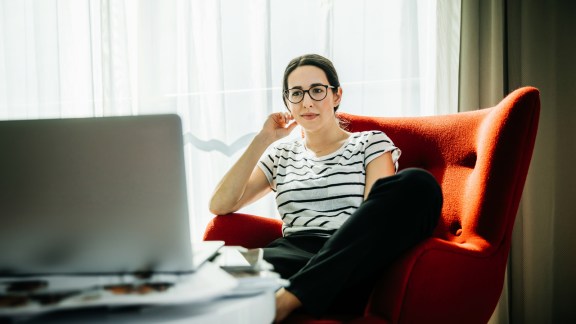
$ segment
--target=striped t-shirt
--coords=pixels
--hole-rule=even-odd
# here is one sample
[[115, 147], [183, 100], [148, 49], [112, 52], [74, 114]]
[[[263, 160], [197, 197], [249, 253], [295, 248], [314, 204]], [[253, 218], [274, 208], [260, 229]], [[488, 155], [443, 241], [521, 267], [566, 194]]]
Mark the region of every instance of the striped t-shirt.
[[340, 149], [326, 156], [317, 157], [307, 150], [302, 139], [279, 144], [271, 148], [263, 156], [258, 164], [266, 176], [272, 189], [276, 194], [277, 207], [284, 224], [282, 229], [285, 236], [298, 232], [310, 230], [319, 231], [332, 231], [338, 229], [343, 223], [360, 205], [363, 201], [365, 185], [366, 166], [375, 158], [390, 151], [397, 171], [400, 151], [382, 131], [366, 131], [364, 132], [352, 133]]

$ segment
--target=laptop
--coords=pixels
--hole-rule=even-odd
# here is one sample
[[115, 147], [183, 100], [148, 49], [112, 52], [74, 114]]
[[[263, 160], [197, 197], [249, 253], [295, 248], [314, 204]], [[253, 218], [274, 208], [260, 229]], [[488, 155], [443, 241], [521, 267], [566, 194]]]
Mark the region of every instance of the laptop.
[[185, 163], [181, 119], [176, 115], [148, 115], [111, 117], [0, 121], [0, 282], [17, 278], [25, 278], [75, 276], [178, 275], [195, 273], [205, 261], [216, 254], [223, 242], [191, 242], [187, 197]]

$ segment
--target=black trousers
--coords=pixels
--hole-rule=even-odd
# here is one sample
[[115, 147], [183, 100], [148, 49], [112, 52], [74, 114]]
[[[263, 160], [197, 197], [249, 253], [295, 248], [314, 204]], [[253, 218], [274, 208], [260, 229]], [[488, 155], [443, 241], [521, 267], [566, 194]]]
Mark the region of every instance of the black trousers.
[[335, 305], [346, 304], [346, 309], [351, 312], [362, 312], [375, 282], [383, 270], [409, 249], [432, 234], [440, 215], [443, 201], [440, 187], [433, 176], [425, 170], [413, 168], [403, 170], [392, 176], [380, 179], [374, 184], [367, 198], [361, 205], [339, 229], [329, 236], [316, 233], [291, 235], [277, 239], [264, 248], [264, 259], [273, 265], [279, 274], [291, 282], [287, 289], [300, 299], [304, 310], [319, 317], [329, 311], [334, 311]]

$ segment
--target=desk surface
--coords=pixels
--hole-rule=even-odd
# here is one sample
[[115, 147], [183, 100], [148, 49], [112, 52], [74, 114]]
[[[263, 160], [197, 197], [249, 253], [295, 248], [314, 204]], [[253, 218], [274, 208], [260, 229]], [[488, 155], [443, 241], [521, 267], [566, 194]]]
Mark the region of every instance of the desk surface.
[[273, 321], [275, 313], [275, 300], [273, 291], [268, 291], [253, 295], [222, 298], [202, 303], [156, 306], [133, 308], [108, 309], [100, 308], [47, 314], [42, 316], [19, 322], [29, 324], [69, 324], [83, 323], [87, 324], [106, 323], [130, 324], [135, 323], [149, 324], [154, 323], [183, 324], [203, 324], [208, 323], [237, 324], [268, 324]]
[[[18, 323], [36, 324], [41, 323], [197, 323], [263, 323], [270, 324], [274, 318], [275, 308], [274, 290], [278, 288], [278, 275], [268, 277], [266, 272], [261, 272], [257, 277], [249, 277], [238, 281], [214, 264], [209, 262], [202, 266], [198, 271], [176, 286], [167, 294], [133, 295], [117, 297], [128, 300], [116, 300], [114, 294], [103, 294], [98, 298], [84, 300], [82, 294], [65, 300], [57, 307], [43, 309], [45, 313], [35, 311], [27, 312], [21, 308], [14, 320]], [[15, 316], [12, 312], [0, 312], [0, 323], [4, 323], [1, 316]], [[25, 307], [35, 310], [33, 303]], [[83, 307], [70, 307], [79, 304]], [[226, 284], [227, 280], [234, 284]]]

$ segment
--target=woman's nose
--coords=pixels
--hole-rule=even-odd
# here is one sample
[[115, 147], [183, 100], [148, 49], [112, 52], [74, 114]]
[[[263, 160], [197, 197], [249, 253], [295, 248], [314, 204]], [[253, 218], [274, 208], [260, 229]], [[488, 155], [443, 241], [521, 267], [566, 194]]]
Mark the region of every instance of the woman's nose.
[[304, 93], [303, 101], [302, 99], [303, 106], [308, 107], [312, 107], [313, 103], [314, 100], [311, 97], [310, 93], [308, 91]]

